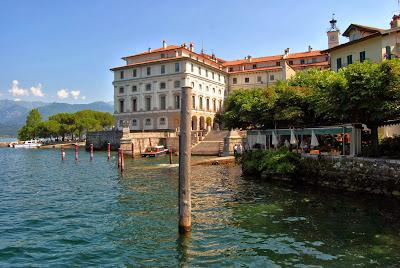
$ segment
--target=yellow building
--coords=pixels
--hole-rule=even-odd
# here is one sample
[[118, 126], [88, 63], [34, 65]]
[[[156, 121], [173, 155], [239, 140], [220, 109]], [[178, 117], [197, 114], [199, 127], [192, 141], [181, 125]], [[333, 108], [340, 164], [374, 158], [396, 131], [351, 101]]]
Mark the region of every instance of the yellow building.
[[[391, 28], [389, 29], [382, 29], [356, 24], [351, 24], [342, 34], [350, 40], [346, 43], [334, 45], [324, 51], [330, 54], [330, 62], [331, 70], [337, 71], [341, 68], [358, 61], [362, 62], [365, 60], [372, 62], [380, 62], [386, 59], [400, 56], [400, 15], [394, 15], [390, 24]], [[336, 20], [331, 20], [332, 27], [328, 34], [328, 39], [335, 38], [337, 41], [340, 32], [336, 27]]]

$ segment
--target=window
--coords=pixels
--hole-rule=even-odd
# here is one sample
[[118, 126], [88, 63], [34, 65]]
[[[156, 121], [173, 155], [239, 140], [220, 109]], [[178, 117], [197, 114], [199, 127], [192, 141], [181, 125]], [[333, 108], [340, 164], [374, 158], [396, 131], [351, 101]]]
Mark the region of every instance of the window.
[[233, 72], [233, 67], [229, 67], [229, 72]]
[[353, 63], [352, 55], [348, 55], [347, 58], [347, 64], [349, 65]]
[[257, 68], [257, 65], [255, 64], [253, 64], [252, 68], [255, 69]]
[[174, 86], [175, 88], [179, 88], [180, 86], [180, 82], [181, 81], [178, 80], [174, 81]]
[[146, 84], [145, 88], [147, 90], [145, 91], [150, 91], [151, 89], [151, 84]]
[[165, 54], [163, 52], [161, 55], [161, 58], [165, 58]]
[[208, 77], [208, 70], [206, 68], [205, 72], [206, 70], [206, 77]]
[[219, 73], [218, 75], [218, 81], [222, 80], [221, 79], [221, 77]]
[[262, 77], [261, 76], [257, 76], [257, 82], [261, 83], [262, 81]]
[[120, 71], [120, 79], [124, 79], [124, 71]]
[[192, 62], [191, 67], [191, 72], [194, 72], [194, 64]]
[[207, 98], [206, 101], [206, 111], [210, 111], [210, 99]]
[[209, 88], [210, 87], [206, 86], [206, 91], [209, 92]]
[[201, 67], [198, 67], [198, 74], [201, 75]]
[[237, 84], [237, 78], [233, 78], [233, 84]]
[[160, 96], [160, 110], [166, 110], [166, 97], [167, 96], [164, 95]]
[[151, 109], [151, 97], [146, 97], [145, 100], [145, 107], [146, 111], [150, 111]]
[[124, 111], [124, 100], [120, 100], [119, 103], [119, 109], [120, 113], [123, 113]]
[[181, 96], [177, 95], [175, 97], [175, 109], [180, 109], [180, 97]]
[[162, 116], [159, 120], [159, 125], [165, 125], [166, 123], [166, 119], [163, 117]]
[[165, 82], [161, 82], [160, 85], [160, 89], [163, 90], [161, 89], [166, 89], [166, 83]]
[[149, 118], [148, 117], [145, 121], [145, 125], [147, 126], [151, 126], [151, 119]]
[[137, 92], [137, 87], [138, 86], [134, 85], [132, 87], [132, 92]]
[[203, 98], [201, 97], [199, 97], [199, 109], [202, 110], [203, 108]]
[[213, 111], [215, 112], [217, 108], [216, 104], [217, 106], [216, 102], [216, 101], [217, 100], [213, 99]]
[[281, 63], [280, 62], [276, 62], [276, 66], [281, 66]]
[[289, 65], [293, 65], [293, 61], [291, 59], [289, 62]]
[[151, 74], [151, 67], [147, 67], [146, 70], [147, 75], [150, 76]]
[[219, 109], [221, 112], [222, 108], [222, 100], [219, 100]]
[[199, 84], [199, 90], [202, 91], [202, 84]]
[[195, 105], [196, 101], [195, 103], [195, 99], [196, 99], [194, 95], [192, 97], [192, 109], [195, 109], [196, 106]]
[[245, 83], [249, 83], [249, 78], [247, 76], [245, 79]]
[[341, 58], [337, 58], [336, 62], [337, 60], [336, 65], [337, 63], [337, 69], [338, 71], [341, 67], [342, 69], [342, 59]]
[[217, 92], [216, 91], [214, 87], [213, 89], [213, 93]]
[[212, 73], [212, 79], [216, 78], [215, 77], [215, 73], [213, 71]]
[[305, 64], [305, 60], [303, 59], [301, 59], [300, 62], [300, 64], [304, 65]]
[[179, 63], [175, 63], [175, 72], [179, 72], [180, 70], [180, 64]]
[[194, 82], [193, 81], [191, 84], [192, 90], [195, 86]]
[[132, 70], [133, 76], [133, 77], [137, 77], [137, 70], [135, 69]]
[[123, 122], [123, 120], [119, 120], [119, 126], [122, 127], [123, 127], [124, 120]]
[[136, 127], [137, 125], [137, 121], [138, 120], [134, 119], [132, 121], [132, 126]]
[[361, 62], [365, 61], [366, 57], [366, 52], [365, 51], [361, 51], [360, 54], [360, 62]]
[[136, 112], [137, 110], [137, 99], [135, 98], [133, 99], [132, 100], [132, 112]]
[[161, 74], [165, 74], [165, 65], [161, 65]]
[[316, 58], [312, 58], [312, 63], [316, 63], [317, 61], [317, 59]]
[[385, 47], [386, 59], [391, 59], [392, 58], [391, 55], [391, 47], [389, 46], [387, 46]]
[[119, 90], [119, 94], [123, 94], [124, 92], [124, 87], [120, 87]]
[[221, 96], [222, 92], [220, 89], [218, 92]]
[[270, 75], [270, 81], [273, 81], [274, 79], [274, 75]]

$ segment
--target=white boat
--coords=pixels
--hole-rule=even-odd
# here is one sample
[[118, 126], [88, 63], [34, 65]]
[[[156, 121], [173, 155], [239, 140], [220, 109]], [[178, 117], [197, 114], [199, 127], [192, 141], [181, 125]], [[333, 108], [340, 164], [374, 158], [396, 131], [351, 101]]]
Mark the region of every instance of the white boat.
[[29, 140], [27, 141], [26, 141], [22, 144], [14, 144], [13, 147], [16, 148], [37, 148], [41, 146], [41, 143], [39, 143], [35, 140]]
[[163, 146], [150, 146], [146, 148], [144, 152], [141, 153], [142, 157], [155, 157], [157, 156], [166, 154], [169, 151]]

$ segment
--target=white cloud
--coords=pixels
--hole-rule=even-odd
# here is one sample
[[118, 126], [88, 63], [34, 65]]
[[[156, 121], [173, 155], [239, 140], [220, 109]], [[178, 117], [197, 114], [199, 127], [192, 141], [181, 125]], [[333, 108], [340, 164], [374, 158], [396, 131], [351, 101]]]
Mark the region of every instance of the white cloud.
[[80, 95], [80, 91], [79, 90], [75, 91], [73, 90], [70, 92], [72, 96], [74, 99], [78, 99]]
[[44, 93], [42, 91], [42, 85], [39, 83], [37, 87], [31, 87], [30, 89], [32, 94], [37, 97], [44, 97]]
[[57, 90], [57, 94], [58, 98], [63, 99], [65, 99], [69, 97], [69, 93], [66, 89], [62, 89], [58, 91]]
[[21, 99], [19, 98], [14, 99], [15, 102], [21, 101]]
[[81, 99], [84, 100], [86, 99], [86, 96], [82, 96]]
[[8, 91], [12, 94], [11, 95], [15, 97], [28, 96], [29, 94], [28, 90], [24, 89], [19, 87], [19, 82], [17, 80], [13, 80], [12, 83], [11, 89]]

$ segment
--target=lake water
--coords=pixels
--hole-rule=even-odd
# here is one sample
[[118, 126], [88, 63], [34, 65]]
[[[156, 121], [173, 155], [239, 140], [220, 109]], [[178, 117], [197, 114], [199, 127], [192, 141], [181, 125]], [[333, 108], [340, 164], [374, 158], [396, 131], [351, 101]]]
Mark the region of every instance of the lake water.
[[95, 152], [95, 160], [90, 162], [88, 153], [80, 151], [80, 163], [73, 161], [73, 151], [67, 150], [67, 159], [61, 163], [58, 150], [21, 150], [2, 148], [0, 154], [0, 267], [69, 267], [73, 266], [156, 267], [317, 267], [400, 267], [400, 239], [399, 202], [331, 192], [304, 187], [296, 187], [283, 183], [263, 182], [241, 178], [239, 167], [207, 166], [193, 166], [192, 196], [193, 212], [193, 224], [190, 236], [178, 238], [177, 230], [177, 168], [166, 167], [167, 158], [126, 160], [126, 173], [122, 176], [117, 172], [115, 160], [107, 162], [105, 153]]

